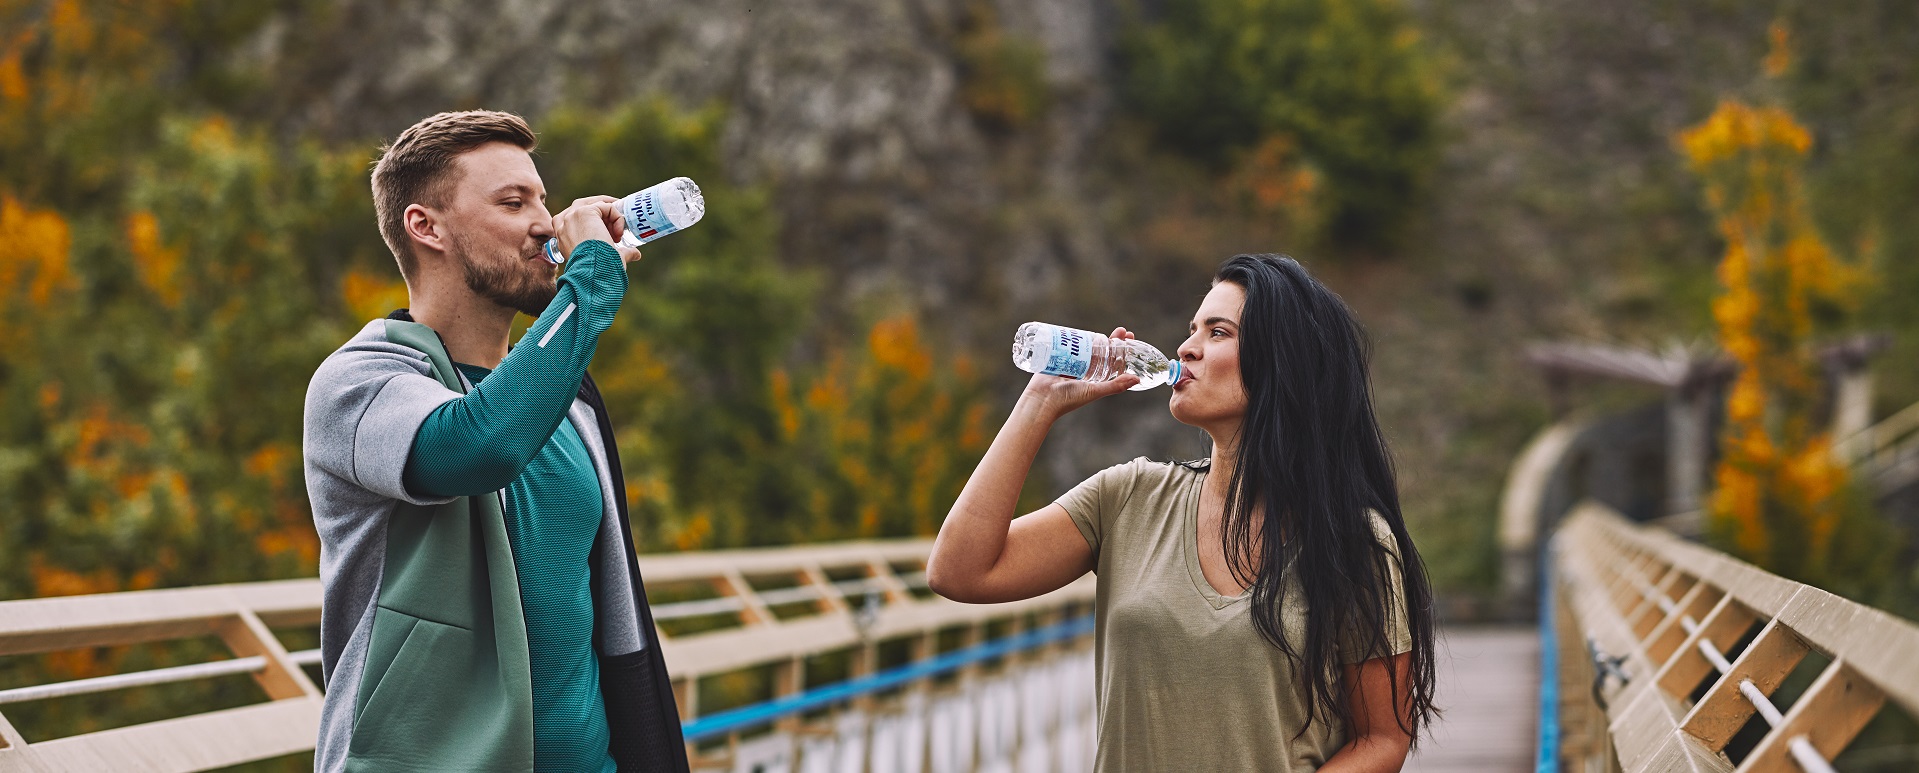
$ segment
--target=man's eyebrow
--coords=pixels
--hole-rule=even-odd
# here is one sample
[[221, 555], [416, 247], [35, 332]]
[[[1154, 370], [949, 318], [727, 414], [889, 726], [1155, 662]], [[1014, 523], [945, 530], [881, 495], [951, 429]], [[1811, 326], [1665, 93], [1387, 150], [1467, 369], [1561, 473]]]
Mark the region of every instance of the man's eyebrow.
[[503, 194], [514, 192], [521, 193], [527, 195], [533, 195], [535, 192], [532, 187], [518, 183], [511, 183], [500, 186], [493, 191], [491, 195], [496, 197]]

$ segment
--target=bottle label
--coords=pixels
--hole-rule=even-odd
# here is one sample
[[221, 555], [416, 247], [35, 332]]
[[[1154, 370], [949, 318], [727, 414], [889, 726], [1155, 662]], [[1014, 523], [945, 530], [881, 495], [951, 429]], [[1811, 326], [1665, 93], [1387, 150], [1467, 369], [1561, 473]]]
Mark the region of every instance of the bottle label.
[[627, 232], [623, 239], [630, 244], [642, 244], [675, 232], [680, 229], [670, 221], [661, 207], [660, 198], [668, 183], [663, 183], [628, 196], [620, 202]]
[[1048, 325], [1047, 337], [1050, 344], [1048, 357], [1041, 371], [1046, 374], [1078, 379], [1084, 377], [1089, 370], [1092, 358], [1092, 343], [1085, 332], [1070, 328]]

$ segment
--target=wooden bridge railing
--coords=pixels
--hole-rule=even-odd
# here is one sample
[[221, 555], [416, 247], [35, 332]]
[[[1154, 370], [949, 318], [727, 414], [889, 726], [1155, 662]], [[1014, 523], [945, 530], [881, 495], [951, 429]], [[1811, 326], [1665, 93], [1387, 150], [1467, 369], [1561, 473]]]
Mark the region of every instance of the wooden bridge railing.
[[[1912, 716], [1919, 716], [1919, 626], [1807, 585], [1784, 579], [1656, 528], [1632, 525], [1603, 506], [1587, 503], [1575, 509], [1552, 542], [1551, 583], [1557, 640], [1560, 743], [1559, 760], [1568, 771], [1824, 771], [1889, 700]], [[1831, 660], [1790, 706], [1776, 707], [1773, 698], [1783, 681], [1815, 650]], [[1726, 755], [1729, 744], [1756, 713], [1770, 729], [1737, 763]]]
[[[1009, 605], [962, 605], [926, 593], [923, 571], [931, 540], [891, 540], [765, 549], [640, 556], [640, 564], [663, 636], [661, 646], [689, 732], [704, 726], [698, 767], [727, 766], [742, 734], [769, 727], [792, 729], [819, 711], [821, 700], [792, 700], [808, 690], [807, 658], [841, 651], [849, 654], [844, 683], [857, 683], [880, 668], [880, 644], [904, 642], [908, 662], [953, 661], [937, 674], [972, 673], [994, 661], [1019, 659], [1021, 650], [1086, 646], [1080, 616], [1090, 610], [1094, 581], [1088, 577], [1046, 596]], [[309, 632], [319, 625], [321, 583], [311, 579], [0, 602], [0, 659], [95, 648], [217, 638], [231, 656], [157, 669], [45, 684], [0, 685], [0, 771], [197, 771], [308, 751], [315, 744], [322, 691], [306, 671], [320, 660], [317, 650], [289, 652], [274, 629]], [[258, 702], [240, 706], [60, 738], [28, 739], [8, 719], [8, 712], [40, 701], [140, 687], [227, 677], [249, 674], [261, 689]], [[701, 680], [771, 668], [771, 699], [750, 716], [701, 725]], [[896, 681], [874, 676], [870, 689], [846, 689], [834, 705], [870, 703]], [[935, 667], [915, 669], [917, 690], [926, 690]], [[989, 628], [1002, 638], [986, 644]]]

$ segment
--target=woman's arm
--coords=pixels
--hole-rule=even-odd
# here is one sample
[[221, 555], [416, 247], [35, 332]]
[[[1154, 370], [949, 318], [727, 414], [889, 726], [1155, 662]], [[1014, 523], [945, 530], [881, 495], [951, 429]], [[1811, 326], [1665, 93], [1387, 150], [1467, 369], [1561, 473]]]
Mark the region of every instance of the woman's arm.
[[1377, 658], [1343, 666], [1341, 678], [1354, 688], [1349, 691], [1348, 706], [1352, 719], [1347, 741], [1320, 769], [1321, 773], [1389, 773], [1401, 770], [1413, 740], [1401, 726], [1401, 718], [1406, 712], [1411, 685], [1410, 652], [1386, 658]]
[[[1055, 504], [1015, 519], [1018, 497], [1038, 451], [1054, 421], [1074, 409], [1137, 384], [1137, 377], [1129, 375], [1098, 384], [1044, 375], [1035, 375], [959, 496], [941, 528], [927, 563], [928, 586], [946, 598], [969, 603], [998, 603], [1034, 597], [1058, 589], [1094, 568], [1094, 553], [1063, 507]], [[1114, 331], [1113, 337], [1133, 337], [1122, 328]]]

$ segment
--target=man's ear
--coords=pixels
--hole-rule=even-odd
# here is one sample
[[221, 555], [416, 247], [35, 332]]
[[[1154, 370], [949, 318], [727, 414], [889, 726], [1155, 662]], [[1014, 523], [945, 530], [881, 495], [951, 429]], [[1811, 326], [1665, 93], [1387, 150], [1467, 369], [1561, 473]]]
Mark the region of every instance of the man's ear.
[[404, 228], [408, 237], [416, 246], [415, 253], [421, 251], [416, 247], [423, 247], [429, 251], [443, 254], [448, 251], [448, 246], [442, 235], [442, 222], [439, 213], [418, 203], [407, 205], [402, 215]]

